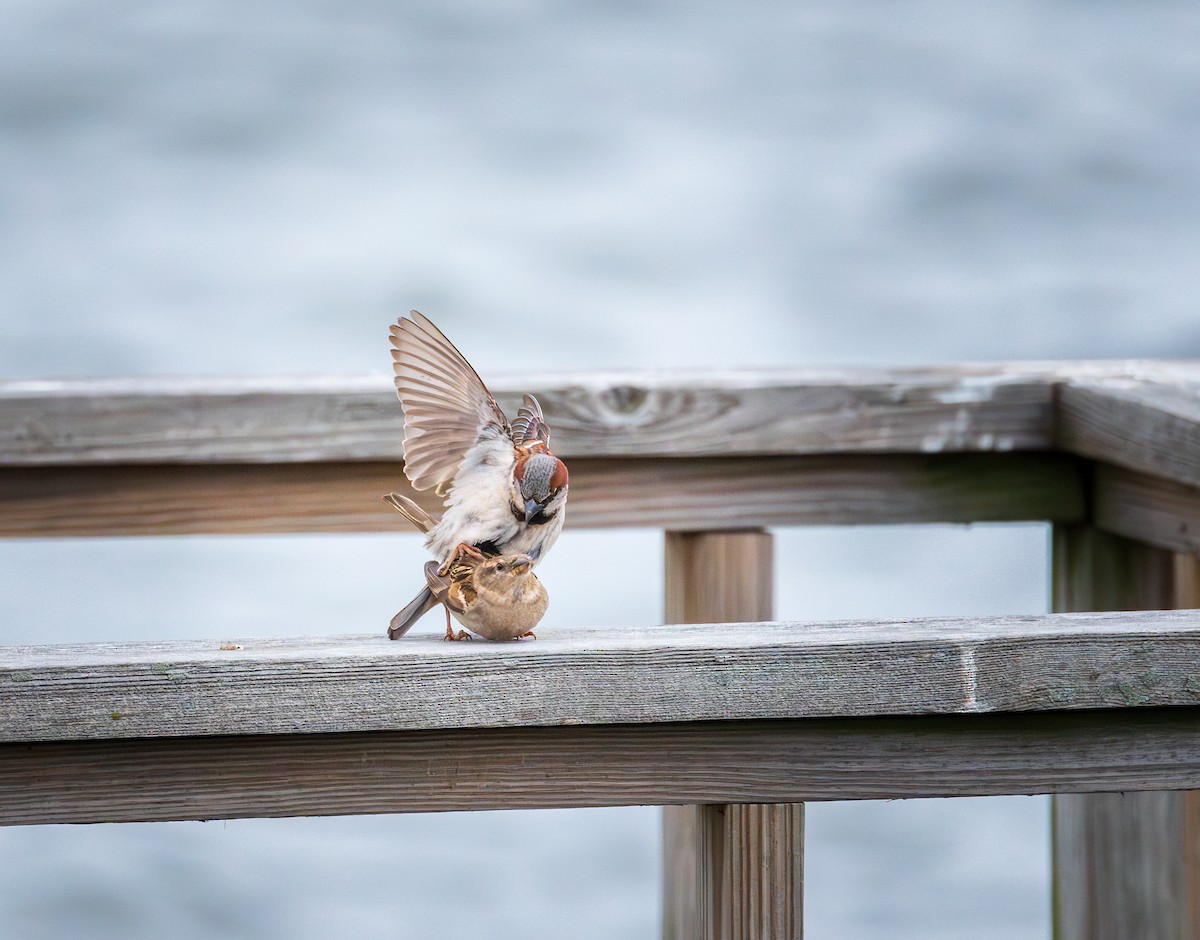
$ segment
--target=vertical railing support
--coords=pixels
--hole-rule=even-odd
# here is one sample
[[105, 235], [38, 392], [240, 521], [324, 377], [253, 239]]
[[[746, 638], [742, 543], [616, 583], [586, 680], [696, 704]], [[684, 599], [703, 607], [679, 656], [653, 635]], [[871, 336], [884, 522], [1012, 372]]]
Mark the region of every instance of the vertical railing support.
[[[803, 803], [790, 804], [681, 806], [664, 808], [664, 939], [671, 940], [798, 940], [802, 935], [802, 875]], [[773, 538], [762, 530], [666, 534], [666, 621], [671, 623], [764, 621], [772, 619], [773, 567]]]
[[[1060, 795], [1053, 798], [1054, 938], [1062, 940], [1200, 940], [1200, 791]], [[1053, 554], [1053, 607], [1058, 611], [1200, 608], [1200, 561], [1082, 525], [1055, 526]]]

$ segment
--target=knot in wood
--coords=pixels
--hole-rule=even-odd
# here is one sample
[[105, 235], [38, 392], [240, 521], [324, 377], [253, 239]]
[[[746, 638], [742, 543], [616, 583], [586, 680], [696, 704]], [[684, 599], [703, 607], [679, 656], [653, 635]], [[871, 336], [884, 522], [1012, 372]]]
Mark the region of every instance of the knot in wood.
[[648, 397], [649, 393], [647, 389], [640, 387], [627, 385], [609, 387], [600, 393], [601, 402], [611, 411], [625, 415], [631, 414], [642, 408]]

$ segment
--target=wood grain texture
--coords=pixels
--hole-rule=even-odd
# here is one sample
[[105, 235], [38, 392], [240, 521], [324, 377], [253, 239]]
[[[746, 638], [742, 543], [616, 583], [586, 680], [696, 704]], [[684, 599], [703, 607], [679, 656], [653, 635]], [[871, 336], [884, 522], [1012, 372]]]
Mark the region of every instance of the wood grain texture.
[[[1056, 940], [1103, 940], [1134, 937], [1192, 940], [1200, 936], [1200, 869], [1195, 846], [1200, 843], [1200, 809], [1195, 792], [1167, 792], [1074, 794], [1055, 797], [1053, 816], [1054, 848], [1054, 919]], [[1084, 526], [1055, 527], [1054, 607], [1066, 610], [1195, 607], [1200, 605], [1200, 560]]]
[[722, 932], [724, 937], [745, 940], [752, 938], [798, 938], [802, 936], [803, 914], [803, 853], [804, 803], [754, 804], [733, 803], [724, 805], [724, 855], [728, 892], [722, 906]]
[[0, 741], [23, 741], [228, 734], [260, 734], [545, 725], [988, 712], [1194, 705], [1200, 702], [1200, 611], [1173, 611], [885, 622], [721, 624], [660, 627], [556, 629], [548, 620], [534, 642], [452, 644], [424, 635], [390, 643], [384, 636], [233, 640], [240, 648], [227, 651], [216, 641], [0, 647]]
[[1086, 524], [1054, 526], [1053, 534], [1052, 569], [1052, 606], [1054, 610], [1075, 613], [1094, 611], [1132, 612], [1175, 609], [1177, 567], [1175, 554], [1170, 551], [1116, 535]]
[[[1082, 475], [1077, 461], [1052, 454], [1000, 454], [996, 455], [880, 456], [572, 461], [567, 527], [643, 527], [710, 530], [764, 525], [1079, 520], [1084, 512]], [[346, 463], [242, 464], [0, 468], [0, 537], [409, 531], [407, 524], [381, 499], [386, 492], [403, 492], [431, 511], [440, 511], [440, 501], [409, 489], [399, 463], [353, 462]]]
[[708, 843], [719, 835], [719, 828], [711, 816], [705, 814], [703, 807], [666, 805], [662, 811], [662, 903], [661, 932], [663, 940], [678, 940], [699, 935], [702, 921], [701, 899], [709, 899], [720, 886], [709, 885], [706, 880], [710, 869], [700, 861], [719, 851]]
[[[554, 448], [562, 457], [778, 455], [822, 453], [1046, 450], [1053, 440], [1053, 364], [1002, 364], [919, 369], [693, 373], [599, 374], [566, 377], [538, 376], [489, 383], [507, 414], [513, 417], [522, 392], [537, 394], [554, 433]], [[174, 380], [42, 381], [0, 383], [0, 465], [210, 462], [307, 462], [325, 460], [399, 460], [402, 455], [402, 413], [389, 379], [381, 376], [355, 378]]]
[[773, 614], [773, 540], [770, 534], [759, 530], [723, 532], [667, 532], [665, 549], [665, 617], [669, 623], [688, 624], [721, 622], [730, 623], [771, 621]]
[[1187, 896], [1184, 865], [1184, 809], [1186, 790], [1130, 793], [1069, 794], [1054, 798], [1053, 827], [1056, 837], [1055, 939], [1104, 940], [1133, 937], [1167, 940], [1190, 940], [1196, 935], [1191, 922], [1191, 899]]
[[0, 824], [105, 822], [660, 804], [792, 803], [801, 801], [1200, 788], [1200, 726], [1193, 709], [1143, 709], [1105, 712], [825, 720], [700, 722], [677, 724], [147, 739], [0, 745]]
[[234, 462], [269, 463], [333, 460], [401, 460], [403, 453], [403, 416], [390, 380], [381, 375], [372, 377], [320, 378], [203, 379], [185, 378], [0, 382], [0, 465], [53, 465], [123, 463]]
[[[779, 806], [716, 805], [669, 807], [664, 813], [664, 937], [668, 940], [728, 940], [732, 938], [799, 938], [802, 932], [802, 803]], [[667, 532], [665, 550], [665, 614], [668, 621], [686, 623], [722, 620], [729, 622], [769, 620], [773, 617], [773, 537], [764, 531], [752, 530], [727, 532]]]
[[1057, 442], [1059, 447], [1069, 452], [1171, 480], [1192, 487], [1200, 487], [1200, 383], [1194, 373], [1189, 381], [1179, 380], [1170, 385], [1159, 381], [1131, 379], [1080, 379], [1065, 383], [1059, 389]]
[[1200, 554], [1200, 489], [1151, 475], [1106, 464], [1097, 464], [1093, 470], [1092, 503], [1095, 525], [1103, 530], [1176, 552]]
[[[492, 390], [511, 416], [524, 392], [536, 393], [554, 430], [555, 448], [563, 457], [781, 455], [832, 453], [905, 453], [1044, 450], [1075, 440], [1091, 456], [1106, 459], [1113, 443], [1147, 472], [1182, 470], [1181, 480], [1196, 485], [1194, 451], [1200, 367], [1193, 363], [1116, 361], [973, 364], [920, 368], [589, 374], [492, 378]], [[402, 458], [402, 413], [387, 375], [344, 377], [213, 379], [183, 378], [0, 382], [0, 466], [119, 463], [394, 461]], [[1143, 435], [1155, 445], [1149, 458], [1128, 445]], [[1155, 429], [1139, 431], [1131, 417], [1151, 416]], [[1169, 448], [1186, 444], [1183, 455]]]
[[662, 940], [708, 940], [718, 938], [721, 927], [720, 914], [724, 888], [721, 865], [725, 847], [724, 804], [702, 805], [666, 805], [662, 813], [663, 853]]

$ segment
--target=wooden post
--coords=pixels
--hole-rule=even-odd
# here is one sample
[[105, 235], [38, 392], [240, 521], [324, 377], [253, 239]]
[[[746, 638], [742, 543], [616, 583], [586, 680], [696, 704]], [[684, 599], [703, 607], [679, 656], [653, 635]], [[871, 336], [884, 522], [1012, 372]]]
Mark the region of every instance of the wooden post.
[[[664, 940], [798, 940], [802, 935], [802, 875], [803, 803], [786, 804], [681, 806], [664, 808]], [[671, 623], [736, 622], [764, 621], [772, 619], [773, 537], [760, 530], [720, 532], [668, 533], [666, 539], [666, 621]]]
[[[1200, 791], [1147, 791], [1143, 792], [1056, 796], [1053, 803], [1054, 931], [1055, 940], [1200, 940]], [[1058, 611], [1200, 608], [1200, 560], [1106, 533], [1087, 525], [1055, 526], [1053, 554], [1053, 608]]]

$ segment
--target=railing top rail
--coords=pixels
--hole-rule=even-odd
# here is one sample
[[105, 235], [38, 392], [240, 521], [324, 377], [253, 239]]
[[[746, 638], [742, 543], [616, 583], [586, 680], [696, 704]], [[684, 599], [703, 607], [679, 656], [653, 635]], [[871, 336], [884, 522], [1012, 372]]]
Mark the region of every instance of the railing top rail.
[[[1200, 362], [1125, 361], [976, 364], [923, 368], [631, 374], [602, 373], [494, 382], [494, 390], [511, 415], [523, 390], [538, 394], [554, 432], [554, 449], [571, 463], [570, 526], [649, 526], [681, 530], [777, 525], [1014, 521], [1074, 522], [1090, 516], [1106, 529], [1176, 551], [1200, 551]], [[0, 537], [403, 530], [403, 522], [379, 500], [382, 493], [407, 487], [402, 470], [404, 417], [386, 375], [354, 378], [156, 379], [0, 382]], [[409, 493], [433, 511], [441, 506], [430, 493]], [[1089, 476], [1084, 461], [1101, 464]]]
[[[1091, 426], [1102, 417], [1108, 437], [1120, 437], [1128, 420], [1160, 417], [1200, 450], [1200, 363], [1153, 361], [972, 364], [920, 368], [807, 369], [745, 372], [605, 373], [508, 378], [492, 383], [502, 405], [513, 411], [522, 391], [537, 393], [554, 428], [556, 451], [567, 457], [674, 457], [881, 453], [978, 452], [1055, 449], [1063, 442], [1086, 453], [1105, 437]], [[288, 462], [402, 459], [402, 413], [385, 375], [358, 377], [211, 379], [179, 378], [0, 382], [0, 466], [130, 463]], [[1200, 486], [1200, 471], [1165, 458], [1154, 465], [1184, 482]], [[1069, 401], [1071, 426], [1059, 433], [1056, 393], [1063, 386], [1081, 391]], [[1106, 407], [1110, 399], [1127, 403], [1125, 409]]]
[[1200, 611], [1178, 611], [811, 624], [784, 623], [549, 630], [535, 642], [450, 644], [431, 637], [391, 643], [381, 637], [356, 637], [102, 644], [0, 648], [0, 742], [281, 734], [695, 722], [699, 721], [970, 714], [1195, 705], [1200, 701]]

